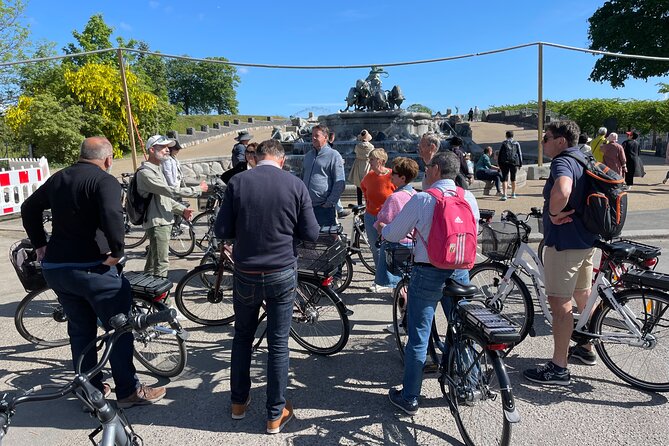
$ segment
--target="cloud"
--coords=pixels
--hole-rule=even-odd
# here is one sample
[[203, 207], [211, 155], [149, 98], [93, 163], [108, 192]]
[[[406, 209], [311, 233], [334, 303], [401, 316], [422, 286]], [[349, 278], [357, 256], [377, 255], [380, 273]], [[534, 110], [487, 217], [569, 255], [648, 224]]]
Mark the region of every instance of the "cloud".
[[247, 74], [249, 71], [250, 70], [246, 67], [238, 67], [237, 70], [238, 74]]
[[149, 7], [153, 9], [155, 9], [159, 8], [160, 4], [158, 1], [151, 0], [150, 2], [149, 0]]
[[132, 30], [132, 26], [124, 22], [120, 22], [119, 24], [119, 28], [126, 31], [130, 31]]

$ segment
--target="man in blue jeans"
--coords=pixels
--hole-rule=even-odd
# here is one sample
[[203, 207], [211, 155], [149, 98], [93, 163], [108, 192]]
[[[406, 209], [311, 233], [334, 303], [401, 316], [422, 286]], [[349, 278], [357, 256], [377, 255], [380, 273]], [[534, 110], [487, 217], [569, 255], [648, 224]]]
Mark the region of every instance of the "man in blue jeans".
[[[23, 224], [42, 264], [44, 278], [56, 294], [67, 316], [72, 356], [75, 365], [87, 345], [97, 337], [97, 319], [110, 330], [109, 319], [119, 313], [128, 314], [131, 306], [130, 284], [119, 272], [117, 265], [124, 252], [124, 225], [120, 197], [121, 189], [118, 181], [108, 173], [113, 163], [112, 146], [105, 137], [90, 137], [83, 141], [78, 162], [54, 174], [25, 201], [21, 209]], [[163, 398], [166, 392], [164, 387], [152, 388], [140, 384], [133, 363], [133, 334], [128, 332], [119, 338], [110, 355], [110, 361], [118, 406], [122, 408], [153, 403]], [[90, 371], [98, 361], [95, 348], [88, 350], [82, 361], [82, 372]], [[47, 244], [42, 219], [42, 212], [51, 208], [53, 219], [51, 236]], [[106, 397], [111, 394], [111, 387], [102, 381], [102, 372], [90, 378], [91, 383]]]
[[[445, 312], [450, 308], [450, 301], [443, 299], [442, 290], [446, 279], [451, 278], [464, 283], [469, 283], [468, 270], [444, 270], [431, 266], [423, 239], [427, 241], [432, 223], [436, 200], [429, 194], [422, 192], [413, 196], [391, 223], [385, 226], [382, 231], [383, 238], [391, 242], [398, 242], [415, 228], [422, 236], [417, 238], [414, 250], [414, 264], [408, 290], [406, 315], [408, 340], [405, 349], [403, 386], [402, 390], [390, 389], [389, 396], [391, 403], [409, 415], [417, 414], [423, 372], [427, 354], [428, 341], [437, 303], [441, 301]], [[460, 163], [457, 155], [452, 152], [444, 152], [436, 154], [426, 168], [426, 179], [431, 188], [436, 188], [442, 191], [456, 191], [456, 186], [454, 180], [460, 169]], [[465, 191], [464, 197], [469, 204], [475, 220], [479, 221], [479, 210], [476, 200], [470, 191]]]
[[258, 324], [259, 310], [265, 300], [267, 315], [267, 337], [269, 345], [267, 379], [267, 433], [278, 433], [293, 416], [293, 405], [284, 398], [288, 380], [289, 358], [288, 340], [292, 318], [296, 284], [296, 255], [294, 245], [295, 239], [313, 241], [318, 238], [319, 229], [306, 186], [297, 178], [282, 169], [285, 159], [284, 149], [278, 140], [263, 141], [256, 149], [256, 168], [237, 174], [229, 181], [215, 225], [216, 236], [222, 239], [234, 239], [233, 257], [235, 270], [234, 275], [233, 303], [235, 315], [235, 331], [233, 341], [231, 363], [231, 416], [236, 420], [244, 418], [251, 399], [250, 394], [251, 386], [250, 369], [253, 341]]
[[345, 188], [344, 160], [339, 153], [328, 145], [328, 128], [322, 125], [318, 125], [312, 128], [312, 141], [313, 149], [306, 153], [303, 160], [303, 180], [308, 190], [316, 219], [321, 226], [331, 226], [336, 224], [337, 213], [336, 206]]

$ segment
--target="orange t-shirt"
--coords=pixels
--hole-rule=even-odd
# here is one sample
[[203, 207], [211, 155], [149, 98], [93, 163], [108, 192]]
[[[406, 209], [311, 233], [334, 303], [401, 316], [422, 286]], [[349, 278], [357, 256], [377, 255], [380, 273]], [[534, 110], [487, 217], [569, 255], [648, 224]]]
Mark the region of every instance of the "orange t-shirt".
[[379, 175], [370, 170], [363, 179], [360, 186], [364, 195], [366, 203], [366, 212], [373, 216], [377, 215], [387, 198], [393, 193], [396, 188], [391, 182], [391, 170], [388, 170], [388, 173], [383, 175]]

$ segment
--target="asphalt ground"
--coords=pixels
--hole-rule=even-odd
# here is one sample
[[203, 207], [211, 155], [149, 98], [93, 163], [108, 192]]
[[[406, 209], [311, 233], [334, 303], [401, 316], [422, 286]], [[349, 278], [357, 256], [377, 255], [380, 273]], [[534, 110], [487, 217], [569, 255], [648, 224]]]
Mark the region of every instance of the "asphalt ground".
[[[383, 330], [392, 320], [390, 296], [365, 292], [372, 279], [361, 264], [356, 264], [353, 284], [341, 297], [354, 312], [351, 318], [351, 337], [343, 351], [331, 357], [311, 356], [291, 340], [291, 361], [288, 397], [295, 405], [295, 417], [279, 435], [265, 435], [265, 391], [266, 345], [253, 357], [251, 404], [247, 417], [240, 421], [230, 420], [229, 373], [232, 327], [201, 327], [187, 321], [183, 324], [190, 332], [187, 368], [181, 376], [170, 380], [153, 378], [138, 365], [140, 378], [144, 383], [168, 386], [167, 397], [154, 406], [127, 409], [126, 415], [147, 444], [184, 445], [242, 444], [247, 445], [426, 445], [461, 444], [460, 435], [442, 397], [435, 374], [425, 375], [420, 410], [415, 417], [400, 415], [390, 404], [387, 397], [388, 388], [401, 384], [402, 366], [393, 337]], [[602, 363], [592, 367], [573, 364], [572, 385], [565, 387], [535, 386], [522, 379], [522, 370], [544, 362], [551, 355], [552, 343], [549, 326], [536, 318], [537, 337], [529, 338], [515, 349], [506, 362], [521, 420], [513, 429], [513, 445], [538, 445], [667, 444], [669, 433], [667, 395], [636, 390], [618, 379]], [[71, 377], [68, 347], [39, 349], [21, 338], [14, 327], [13, 316], [19, 301], [25, 294], [9, 262], [0, 262], [0, 283], [5, 291], [0, 298], [0, 392], [14, 393], [47, 382], [64, 383]], [[85, 444], [96, 422], [80, 410], [81, 403], [72, 398], [19, 406], [4, 444], [17, 446]], [[23, 236], [17, 221], [0, 222], [0, 251], [8, 252], [10, 245]], [[171, 279], [175, 282], [199, 262], [197, 253], [185, 259], [172, 259]], [[127, 270], [142, 270], [144, 260], [141, 247], [130, 252]], [[669, 240], [655, 239], [646, 241], [669, 249]], [[503, 415], [498, 412], [488, 414], [482, 422], [492, 422]], [[659, 270], [669, 273], [669, 260], [660, 260]], [[345, 228], [350, 229], [350, 217], [344, 221]]]

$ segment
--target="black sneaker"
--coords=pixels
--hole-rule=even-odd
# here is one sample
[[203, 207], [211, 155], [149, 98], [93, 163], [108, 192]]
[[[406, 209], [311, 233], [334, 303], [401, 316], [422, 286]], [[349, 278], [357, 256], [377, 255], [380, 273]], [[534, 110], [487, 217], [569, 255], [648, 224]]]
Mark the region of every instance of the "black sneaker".
[[407, 414], [411, 416], [415, 415], [418, 410], [418, 402], [410, 402], [404, 399], [402, 395], [401, 391], [393, 388], [389, 390], [389, 398], [391, 403], [395, 406], [400, 409]]
[[568, 369], [559, 367], [550, 360], [548, 363], [535, 369], [529, 369], [524, 371], [523, 374], [525, 378], [533, 382], [543, 384], [570, 385], [570, 373]]
[[569, 348], [568, 357], [577, 359], [585, 365], [593, 366], [597, 364], [596, 355], [593, 351], [587, 349], [581, 345], [576, 345]]

